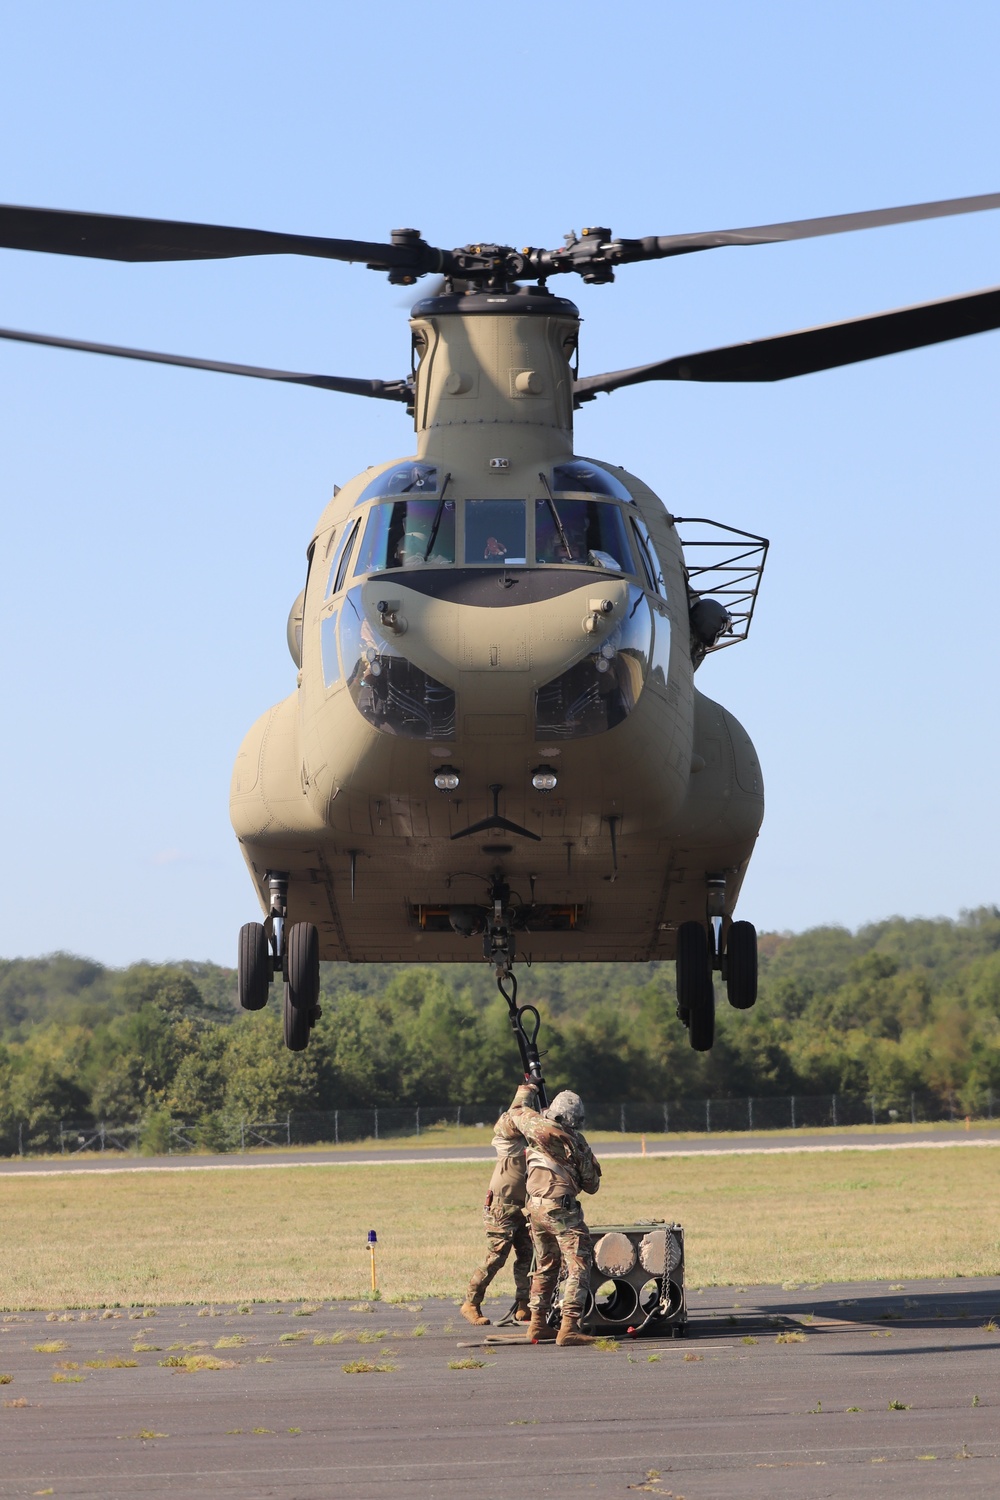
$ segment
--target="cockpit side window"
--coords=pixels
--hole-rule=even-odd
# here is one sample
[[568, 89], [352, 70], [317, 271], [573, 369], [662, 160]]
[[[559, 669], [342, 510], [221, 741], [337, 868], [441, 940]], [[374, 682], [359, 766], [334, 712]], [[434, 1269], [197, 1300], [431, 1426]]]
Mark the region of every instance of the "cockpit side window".
[[344, 530], [331, 567], [326, 596], [328, 598], [339, 592], [343, 585], [359, 528], [359, 521]]
[[599, 567], [618, 572], [634, 573], [634, 566], [622, 514], [617, 505], [607, 502], [547, 496], [535, 501], [535, 557], [539, 564], [573, 563]]
[[663, 572], [644, 521], [633, 515], [630, 519], [645, 574], [651, 591], [658, 593], [662, 599], [668, 598]]
[[455, 501], [442, 497], [438, 499], [404, 499], [376, 504], [370, 510], [354, 575], [358, 576], [390, 569], [427, 565], [436, 566], [455, 563]]

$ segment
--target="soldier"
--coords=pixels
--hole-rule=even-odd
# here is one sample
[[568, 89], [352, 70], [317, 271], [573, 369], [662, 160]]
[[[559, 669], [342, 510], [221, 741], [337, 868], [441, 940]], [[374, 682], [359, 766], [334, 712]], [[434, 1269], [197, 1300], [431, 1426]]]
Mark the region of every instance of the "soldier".
[[[526, 1185], [525, 1145], [523, 1136], [500, 1134], [500, 1123], [508, 1118], [505, 1113], [498, 1122], [492, 1143], [496, 1151], [497, 1161], [491, 1178], [483, 1212], [488, 1248], [486, 1263], [473, 1274], [460, 1312], [473, 1325], [486, 1325], [491, 1321], [482, 1314], [481, 1305], [489, 1285], [514, 1249], [515, 1315], [516, 1322], [528, 1321], [529, 1280], [533, 1249], [531, 1235], [525, 1215]], [[534, 1085], [524, 1084], [518, 1089], [511, 1107], [537, 1112], [539, 1099]]]
[[[597, 1193], [602, 1171], [582, 1133], [584, 1109], [579, 1095], [564, 1089], [541, 1115], [516, 1105], [497, 1122], [497, 1133], [523, 1137], [527, 1144], [527, 1208], [535, 1254], [535, 1267], [531, 1285], [529, 1338], [534, 1342], [553, 1341], [562, 1346], [594, 1343], [579, 1327], [589, 1289], [593, 1257], [592, 1242], [577, 1199], [580, 1192]], [[548, 1325], [547, 1317], [559, 1276], [560, 1260], [566, 1269], [561, 1325], [557, 1336]]]

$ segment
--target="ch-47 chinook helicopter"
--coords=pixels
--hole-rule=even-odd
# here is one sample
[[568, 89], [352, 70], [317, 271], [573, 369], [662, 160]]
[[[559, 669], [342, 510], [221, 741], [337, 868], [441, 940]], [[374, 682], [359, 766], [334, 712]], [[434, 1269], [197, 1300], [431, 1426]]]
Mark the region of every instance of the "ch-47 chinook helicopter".
[[611, 282], [619, 266], [715, 248], [802, 239], [1000, 207], [1000, 193], [975, 197], [730, 231], [625, 240], [593, 227], [555, 251], [481, 244], [450, 251], [430, 247], [414, 229], [394, 231], [388, 244], [19, 207], [0, 208], [0, 247], [138, 262], [294, 254], [365, 264], [404, 286], [431, 272], [442, 280], [411, 308], [412, 374], [394, 382], [292, 373], [0, 329], [5, 338], [269, 379], [405, 403], [417, 431], [416, 455], [375, 465], [334, 494], [309, 543], [307, 583], [291, 611], [287, 638], [298, 672], [296, 691], [257, 720], [241, 746], [232, 781], [231, 816], [266, 918], [240, 931], [239, 996], [245, 1009], [263, 1008], [275, 973], [284, 976], [284, 1041], [302, 1050], [318, 1014], [319, 960], [448, 962], [467, 958], [467, 938], [479, 937], [506, 999], [526, 1071], [539, 1077], [536, 1010], [516, 1004], [515, 945], [539, 961], [677, 959], [678, 1013], [698, 1051], [713, 1045], [716, 970], [738, 1009], [756, 1001], [756, 930], [732, 915], [763, 815], [762, 777], [750, 738], [729, 712], [694, 688], [694, 673], [706, 655], [747, 636], [767, 541], [713, 522], [676, 518], [644, 482], [617, 466], [575, 454], [573, 409], [602, 393], [650, 380], [775, 381], [1000, 327], [1000, 288], [601, 374], [578, 375], [578, 309], [547, 285], [572, 272], [590, 284]]

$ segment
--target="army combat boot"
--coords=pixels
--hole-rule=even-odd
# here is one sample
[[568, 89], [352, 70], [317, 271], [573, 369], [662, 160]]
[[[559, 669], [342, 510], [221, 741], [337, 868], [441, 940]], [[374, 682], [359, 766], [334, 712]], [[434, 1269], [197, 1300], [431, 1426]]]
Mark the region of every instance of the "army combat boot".
[[554, 1330], [549, 1326], [545, 1313], [538, 1309], [532, 1309], [530, 1315], [530, 1322], [528, 1330], [528, 1338], [531, 1343], [553, 1342], [556, 1337]]
[[478, 1277], [470, 1282], [466, 1297], [460, 1308], [460, 1313], [467, 1321], [476, 1326], [488, 1325], [491, 1321], [482, 1314], [481, 1306], [486, 1287], [485, 1281]]
[[557, 1346], [581, 1346], [596, 1343], [595, 1337], [584, 1334], [580, 1330], [580, 1313], [574, 1312], [564, 1312], [556, 1340]]
[[529, 1306], [527, 1301], [516, 1300], [513, 1317], [515, 1322], [528, 1322], [531, 1317]]

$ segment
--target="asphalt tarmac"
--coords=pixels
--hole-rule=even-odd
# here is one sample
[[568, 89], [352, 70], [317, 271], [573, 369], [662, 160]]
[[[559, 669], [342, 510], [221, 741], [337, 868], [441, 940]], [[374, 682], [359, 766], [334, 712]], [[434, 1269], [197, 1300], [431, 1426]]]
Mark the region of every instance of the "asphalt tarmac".
[[[116, 1151], [44, 1158], [7, 1158], [0, 1161], [0, 1175], [39, 1175], [72, 1172], [170, 1171], [339, 1165], [418, 1164], [428, 1162], [494, 1161], [494, 1153], [486, 1140], [482, 1146], [440, 1146], [421, 1148], [382, 1148], [369, 1142], [359, 1148], [258, 1150], [245, 1153], [187, 1154], [153, 1157], [132, 1156]], [[596, 1149], [600, 1158], [645, 1155], [658, 1157], [861, 1150], [896, 1150], [914, 1146], [1000, 1146], [1000, 1127], [984, 1126], [968, 1132], [946, 1127], [921, 1129], [899, 1134], [825, 1131], [714, 1136], [679, 1139], [647, 1135], [645, 1153], [635, 1140], [597, 1144]]]
[[[513, 1496], [620, 1497], [641, 1493], [687, 1500], [861, 1500], [870, 1495], [995, 1497], [1000, 1489], [1000, 1331], [1000, 1278], [987, 1280], [707, 1291], [690, 1295], [689, 1338], [626, 1340], [612, 1350], [484, 1343], [492, 1329], [473, 1330], [447, 1301], [413, 1305], [254, 1305], [251, 1310], [179, 1308], [116, 1310], [115, 1314], [9, 1315], [0, 1326], [0, 1449], [0, 1496], [86, 1497], [115, 1500], [232, 1496], [244, 1500], [409, 1500], [510, 1500]], [[224, 1366], [191, 1371], [166, 1362], [208, 1356]], [[347, 1374], [343, 1365], [360, 1359], [387, 1369]], [[449, 1367], [463, 1358], [483, 1363], [471, 1368]]]

